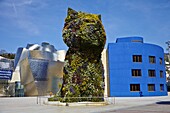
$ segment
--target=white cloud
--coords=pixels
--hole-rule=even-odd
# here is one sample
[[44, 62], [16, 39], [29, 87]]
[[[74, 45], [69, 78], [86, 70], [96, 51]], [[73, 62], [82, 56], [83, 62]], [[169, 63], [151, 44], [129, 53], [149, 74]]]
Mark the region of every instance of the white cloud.
[[33, 35], [39, 35], [40, 33], [40, 32], [37, 26], [35, 26], [37, 25], [33, 23], [33, 22], [25, 20], [18, 20], [17, 23], [19, 26], [18, 27], [25, 30], [28, 34]]
[[32, 4], [32, 0], [22, 0], [24, 1], [19, 0], [15, 0], [15, 2], [17, 6], [30, 5]]
[[0, 2], [0, 17], [6, 18], [7, 21], [5, 22], [9, 22], [9, 21], [15, 25], [15, 27], [19, 28], [20, 29], [26, 33], [26, 34], [31, 35], [39, 35], [40, 33], [39, 27], [34, 20], [35, 20], [35, 18], [31, 11], [32, 11], [32, 9], [36, 11], [42, 8], [47, 6], [47, 3], [40, 0], [5, 0]]

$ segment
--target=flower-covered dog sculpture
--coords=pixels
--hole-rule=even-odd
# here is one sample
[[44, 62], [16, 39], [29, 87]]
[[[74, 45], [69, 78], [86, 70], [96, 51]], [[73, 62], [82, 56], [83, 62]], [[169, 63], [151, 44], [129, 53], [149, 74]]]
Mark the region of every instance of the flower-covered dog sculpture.
[[61, 95], [62, 97], [66, 97], [64, 101], [74, 102], [75, 101], [84, 101], [88, 99], [86, 98], [66, 98], [69, 97], [94, 97], [89, 100], [93, 101], [100, 101], [103, 99], [95, 97], [103, 97], [104, 93], [104, 72], [102, 63], [101, 58], [101, 53], [103, 50], [105, 45], [106, 39], [104, 28], [101, 21], [101, 17], [100, 15], [84, 13], [82, 12], [77, 12], [70, 8], [68, 8], [68, 14], [65, 20], [65, 22], [63, 30], [63, 39], [69, 48], [66, 54], [64, 72], [63, 79], [63, 83], [61, 91]]

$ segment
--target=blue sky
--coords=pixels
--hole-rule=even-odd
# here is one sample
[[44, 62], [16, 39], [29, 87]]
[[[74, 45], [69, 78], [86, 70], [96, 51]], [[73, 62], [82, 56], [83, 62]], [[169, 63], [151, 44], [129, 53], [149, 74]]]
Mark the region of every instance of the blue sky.
[[100, 14], [102, 15], [102, 21], [105, 28], [107, 39], [106, 48], [108, 43], [115, 42], [116, 38], [127, 36], [141, 36], [144, 38], [144, 42], [151, 43], [159, 45], [165, 49], [166, 47], [165, 41], [170, 40], [170, 0], [0, 0], [0, 49], [4, 49], [11, 52], [15, 53], [18, 47], [25, 47], [29, 43], [36, 43], [41, 44], [41, 42], [48, 42], [53, 45], [54, 45], [57, 50], [61, 50], [62, 49], [66, 50], [68, 49], [63, 40], [62, 35], [62, 31], [64, 24], [64, 20], [67, 14], [67, 8], [70, 7], [78, 11], [89, 12], [89, 13]]

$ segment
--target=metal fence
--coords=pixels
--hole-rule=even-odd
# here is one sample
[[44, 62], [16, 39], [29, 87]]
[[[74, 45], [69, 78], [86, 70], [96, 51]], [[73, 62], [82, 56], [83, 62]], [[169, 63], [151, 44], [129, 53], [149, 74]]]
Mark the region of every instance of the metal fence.
[[[103, 100], [99, 102], [106, 102], [108, 104], [115, 104], [116, 102], [116, 101], [115, 97], [57, 97], [43, 96], [37, 96], [37, 104], [43, 104], [47, 102], [49, 102], [49, 99], [49, 98], [53, 98], [54, 99], [50, 101], [51, 102], [59, 101], [63, 103], [67, 103], [68, 102], [69, 104], [69, 101], [66, 100], [75, 100], [72, 102], [95, 102], [94, 100], [99, 99]], [[96, 103], [97, 102], [99, 101], [96, 101]]]

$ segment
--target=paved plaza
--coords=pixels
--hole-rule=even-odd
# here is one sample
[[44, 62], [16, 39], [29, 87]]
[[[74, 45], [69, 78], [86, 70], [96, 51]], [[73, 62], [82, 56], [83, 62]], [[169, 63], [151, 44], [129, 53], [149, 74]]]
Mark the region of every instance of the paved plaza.
[[113, 100], [113, 104], [102, 106], [73, 106], [75, 107], [69, 106], [60, 106], [44, 105], [43, 102], [44, 101], [46, 100], [46, 97], [38, 98], [39, 100], [37, 105], [37, 97], [20, 97], [7, 98], [1, 97], [0, 100], [0, 113], [170, 113], [170, 96], [163, 96], [161, 97], [116, 97], [115, 100], [115, 104]]

